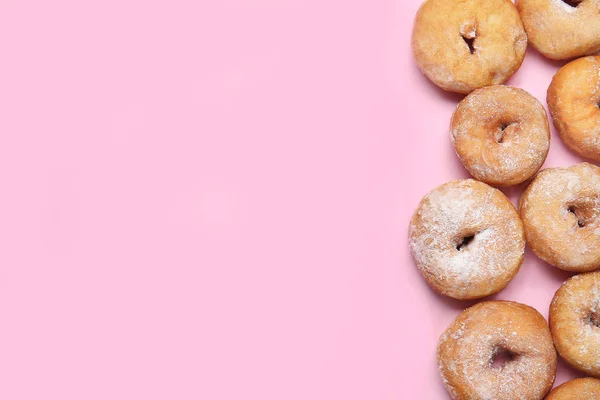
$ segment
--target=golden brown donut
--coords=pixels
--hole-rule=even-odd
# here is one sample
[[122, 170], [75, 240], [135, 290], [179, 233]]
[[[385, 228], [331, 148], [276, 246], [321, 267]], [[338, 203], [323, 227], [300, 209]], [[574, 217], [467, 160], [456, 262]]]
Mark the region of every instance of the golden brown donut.
[[571, 400], [600, 399], [600, 380], [592, 378], [579, 378], [566, 382], [552, 390], [545, 400]]
[[517, 0], [516, 5], [519, 11], [530, 42], [538, 51], [548, 58], [558, 60], [568, 59], [592, 54], [600, 50], [600, 0]]
[[461, 93], [468, 93], [481, 87], [503, 83], [519, 69], [524, 58], [527, 45], [527, 37], [516, 8], [510, 0], [426, 0], [418, 10], [413, 28], [412, 39], [413, 53], [419, 68], [431, 81], [444, 90]]
[[600, 267], [600, 167], [587, 163], [582, 163], [566, 168], [553, 168], [542, 170], [534, 179], [522, 195], [520, 201], [520, 214], [524, 224], [527, 242], [537, 256], [552, 265], [564, 270], [575, 272], [584, 272], [594, 270]]
[[[504, 301], [488, 301], [479, 303], [461, 313], [441, 336], [437, 354], [438, 365], [445, 387], [454, 400], [526, 399], [531, 400], [541, 400], [551, 388], [554, 381], [557, 365], [557, 357], [546, 321], [542, 315], [530, 306], [514, 302]], [[503, 354], [504, 363], [497, 363], [498, 354]]]
[[600, 56], [591, 56], [572, 61], [561, 68], [555, 75], [548, 89], [547, 98], [549, 108], [556, 129], [562, 139], [572, 150], [585, 157], [595, 160], [600, 162]]
[[454, 148], [462, 164], [475, 178], [492, 185], [505, 186], [518, 184], [530, 178], [537, 172], [544, 162], [548, 153], [550, 142], [550, 133], [547, 115], [541, 103], [529, 93], [521, 89], [502, 85], [498, 85], [475, 90], [460, 102], [451, 120], [451, 137]]
[[421, 201], [412, 218], [409, 228], [409, 247], [417, 266], [430, 286], [439, 293], [457, 299], [475, 299], [484, 297], [501, 291], [517, 273], [523, 260], [525, 243], [522, 223], [512, 203], [498, 190], [476, 180], [468, 179], [449, 182], [438, 187], [425, 196]]
[[594, 272], [574, 276], [568, 280], [557, 290], [550, 307], [550, 325], [551, 331], [557, 351], [566, 362], [575, 368], [593, 376], [600, 377], [600, 272]]

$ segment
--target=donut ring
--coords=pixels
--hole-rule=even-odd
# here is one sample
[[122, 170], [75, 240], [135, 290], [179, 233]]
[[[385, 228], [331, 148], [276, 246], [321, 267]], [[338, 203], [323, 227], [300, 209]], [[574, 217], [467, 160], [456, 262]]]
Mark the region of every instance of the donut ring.
[[592, 54], [600, 50], [600, 0], [517, 0], [516, 5], [518, 9], [530, 43], [541, 53], [550, 59], [561, 60], [573, 58]]
[[555, 128], [566, 145], [574, 151], [583, 156], [600, 162], [600, 56], [591, 56], [572, 61], [561, 68], [555, 75], [548, 89], [547, 98], [549, 109], [552, 116]]
[[579, 378], [566, 382], [552, 390], [545, 400], [565, 400], [588, 399], [600, 399], [600, 380], [592, 378]]
[[[514, 302], [504, 301], [488, 301], [479, 303], [461, 313], [441, 336], [437, 353], [438, 366], [446, 389], [454, 400], [525, 399], [542, 399], [552, 387], [557, 369], [557, 357], [546, 321], [542, 315], [530, 306]], [[502, 355], [505, 360], [503, 365], [498, 365], [498, 355]]]
[[409, 228], [409, 247], [417, 266], [432, 289], [441, 294], [457, 299], [465, 300], [481, 298], [501, 291], [517, 273], [523, 260], [525, 243], [522, 223], [512, 203], [498, 190], [478, 181], [470, 179], [450, 182], [437, 187], [422, 199], [412, 218]]
[[412, 34], [412, 45], [414, 57], [419, 68], [433, 83], [445, 90], [460, 93], [468, 93], [480, 87], [503, 83], [518, 70], [523, 61], [527, 45], [527, 37], [516, 8], [510, 0], [426, 0], [417, 12]]
[[477, 179], [492, 185], [505, 186], [518, 184], [532, 177], [544, 163], [550, 146], [550, 133], [548, 120], [544, 107], [536, 98], [524, 90], [508, 86], [498, 85], [475, 90], [460, 102], [451, 120], [451, 137], [454, 148], [463, 166]]
[[567, 280], [557, 291], [550, 306], [550, 328], [557, 351], [566, 362], [575, 368], [595, 377], [600, 377], [600, 271], [575, 276]]
[[566, 168], [551, 168], [540, 171], [520, 198], [520, 214], [523, 222], [528, 243], [537, 256], [548, 263], [563, 270], [575, 272], [586, 272], [600, 268], [600, 167], [586, 163], [582, 163]]

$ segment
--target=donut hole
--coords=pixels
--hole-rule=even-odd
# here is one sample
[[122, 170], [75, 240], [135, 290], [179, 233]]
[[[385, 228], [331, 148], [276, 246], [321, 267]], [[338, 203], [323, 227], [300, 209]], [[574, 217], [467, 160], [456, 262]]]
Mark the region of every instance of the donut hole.
[[577, 222], [577, 227], [582, 228], [590, 224], [596, 219], [598, 212], [598, 208], [597, 201], [590, 201], [584, 200], [576, 203], [567, 204], [567, 211], [574, 216]]
[[495, 134], [495, 138], [497, 143], [503, 143], [506, 134], [505, 130], [515, 124], [513, 123], [500, 123], [498, 131]]
[[577, 219], [577, 223], [580, 228], [585, 226], [585, 222], [581, 219], [579, 217], [576, 210], [577, 210], [575, 206], [569, 206], [567, 209], [568, 211], [574, 215]]
[[475, 45], [475, 41], [477, 36], [477, 31], [478, 25], [476, 20], [469, 20], [461, 24], [460, 30], [460, 34], [462, 38], [467, 46], [470, 54], [474, 54], [476, 51]]
[[504, 367], [509, 363], [514, 361], [518, 358], [518, 354], [504, 348], [500, 347], [494, 351], [492, 358], [490, 362], [491, 367], [500, 369]]
[[476, 50], [475, 49], [474, 47], [475, 37], [470, 38], [465, 36], [466, 35], [462, 35], [463, 40], [464, 40], [468, 47], [471, 54], [474, 54]]
[[571, 7], [575, 8], [583, 1], [581, 0], [562, 0], [564, 3]]
[[467, 248], [471, 242], [472, 242], [475, 237], [475, 234], [472, 235], [463, 237], [456, 245], [456, 250], [461, 251]]
[[600, 328], [600, 312], [592, 310], [587, 316], [586, 319], [586, 323], [595, 327]]

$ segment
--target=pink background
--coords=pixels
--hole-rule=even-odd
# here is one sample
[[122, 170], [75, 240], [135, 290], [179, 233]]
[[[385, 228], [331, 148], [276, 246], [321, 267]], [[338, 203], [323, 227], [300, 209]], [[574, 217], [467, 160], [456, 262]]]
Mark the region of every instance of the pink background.
[[[437, 337], [466, 304], [434, 296], [419, 275], [407, 251], [406, 229], [411, 213], [424, 193], [446, 181], [467, 176], [451, 150], [448, 121], [460, 97], [441, 92], [422, 77], [412, 61], [409, 37], [419, 0], [374, 1], [310, 0], [112, 0], [100, 2], [73, 0], [3, 0], [0, 4], [0, 186], [0, 399], [23, 399], [426, 399], [447, 399], [434, 363]], [[520, 274], [498, 298], [524, 301], [547, 315], [548, 303], [565, 276], [528, 253]], [[523, 67], [509, 83], [526, 89], [543, 101], [546, 89], [558, 65], [530, 50]], [[569, 165], [579, 161], [555, 136], [546, 166]], [[558, 383], [575, 374], [561, 365]], [[505, 191], [516, 202], [522, 187]]]

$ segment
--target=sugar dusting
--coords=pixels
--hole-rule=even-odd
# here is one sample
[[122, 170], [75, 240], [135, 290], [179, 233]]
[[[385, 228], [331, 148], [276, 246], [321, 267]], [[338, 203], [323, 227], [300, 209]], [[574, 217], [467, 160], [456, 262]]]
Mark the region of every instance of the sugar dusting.
[[553, 333], [559, 353], [571, 363], [577, 365], [581, 369], [595, 375], [600, 374], [600, 328], [596, 325], [598, 321], [594, 322], [594, 318], [600, 314], [600, 271], [572, 277], [564, 283], [553, 299], [551, 306], [550, 313], [553, 324]]
[[[598, 20], [598, 12], [600, 8], [600, 2], [596, 0], [583, 0], [577, 7], [573, 7], [562, 0], [518, 0], [517, 5], [521, 13], [522, 21], [529, 35], [530, 42], [544, 54], [552, 59], [571, 59], [596, 52], [600, 45], [600, 24]], [[558, 25], [562, 29], [555, 29]]]
[[[480, 290], [491, 290], [497, 283], [512, 275], [518, 267], [524, 251], [524, 241], [522, 235], [522, 228], [516, 212], [508, 200], [498, 191], [482, 183], [472, 180], [463, 180], [442, 185], [424, 197], [411, 223], [409, 246], [417, 265], [426, 277], [431, 277], [439, 286], [448, 288], [448, 292], [464, 295], [475, 289]], [[456, 249], [462, 239], [468, 236], [474, 236], [466, 248]]]
[[[551, 386], [556, 369], [556, 356], [550, 335], [543, 317], [529, 307], [509, 302], [484, 302], [464, 311], [441, 336], [438, 348], [438, 365], [445, 385], [450, 393], [454, 393], [453, 398], [502, 399], [538, 399], [543, 397]], [[500, 367], [494, 367], [492, 363], [495, 355], [504, 348], [515, 354], [515, 358]], [[459, 387], [463, 397], [455, 396]]]
[[[551, 168], [540, 172], [521, 199], [521, 212], [529, 236], [537, 238], [530, 244], [537, 255], [549, 263], [566, 269], [600, 265], [600, 168], [588, 163], [583, 163], [567, 168]], [[586, 216], [585, 227], [578, 226], [578, 217], [569, 210], [570, 206], [580, 207]]]
[[[548, 120], [544, 109], [539, 101], [523, 90], [506, 86], [484, 88], [473, 92], [460, 102], [451, 123], [451, 138], [456, 152], [464, 166], [477, 178], [485, 181], [518, 183], [533, 175], [543, 164], [549, 149], [550, 137]], [[497, 141], [502, 136], [502, 142]]]

